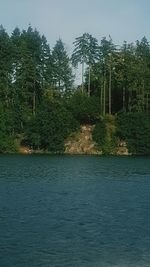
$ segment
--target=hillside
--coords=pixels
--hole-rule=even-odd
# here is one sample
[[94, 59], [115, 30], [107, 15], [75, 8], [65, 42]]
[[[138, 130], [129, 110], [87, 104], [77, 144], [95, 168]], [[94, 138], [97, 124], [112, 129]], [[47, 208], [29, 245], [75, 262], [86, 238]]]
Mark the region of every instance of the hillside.
[[[98, 149], [96, 142], [94, 142], [92, 136], [92, 132], [95, 126], [91, 125], [81, 125], [80, 127], [80, 131], [77, 132], [72, 135], [66, 140], [65, 145], [65, 154], [78, 154], [97, 155], [102, 155], [103, 153], [101, 149]], [[116, 151], [115, 154], [118, 155], [129, 155], [128, 149], [126, 143], [122, 141], [121, 140], [118, 144], [118, 145], [115, 150]]]
[[93, 141], [92, 136], [92, 131], [94, 127], [95, 126], [89, 125], [81, 125], [80, 127], [80, 131], [71, 136], [66, 140], [65, 145], [65, 153], [68, 154], [101, 154], [103, 153], [96, 148], [96, 143]]

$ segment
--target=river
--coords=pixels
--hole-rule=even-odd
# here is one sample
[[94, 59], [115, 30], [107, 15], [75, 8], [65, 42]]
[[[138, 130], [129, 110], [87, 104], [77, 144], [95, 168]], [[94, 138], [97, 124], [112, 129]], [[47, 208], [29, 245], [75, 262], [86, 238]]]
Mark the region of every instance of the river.
[[0, 155], [0, 267], [106, 267], [123, 267], [127, 266], [138, 267], [150, 267], [150, 158], [138, 157], [113, 157], [91, 156], [60, 156], [38, 155]]

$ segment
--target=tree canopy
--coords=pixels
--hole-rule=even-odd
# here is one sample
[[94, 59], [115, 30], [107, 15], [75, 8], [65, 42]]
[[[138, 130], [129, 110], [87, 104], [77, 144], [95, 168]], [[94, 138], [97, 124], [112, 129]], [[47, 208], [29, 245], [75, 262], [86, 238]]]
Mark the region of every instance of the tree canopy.
[[[31, 25], [25, 30], [21, 30], [16, 27], [10, 36], [2, 25], [0, 27], [0, 151], [17, 150], [16, 145], [18, 140], [32, 147], [45, 149], [53, 151], [63, 150], [63, 144], [65, 139], [73, 130], [78, 128], [80, 124], [85, 124], [89, 123], [93, 124], [100, 123], [101, 130], [97, 129], [96, 136], [99, 136], [100, 131], [104, 133], [104, 118], [107, 113], [111, 114], [117, 118], [117, 125], [120, 125], [120, 132], [118, 130], [118, 139], [121, 133], [123, 139], [121, 119], [126, 123], [130, 130], [130, 134], [125, 135], [129, 145], [133, 151], [142, 151], [145, 146], [141, 143], [143, 147], [139, 150], [135, 148], [136, 144], [131, 141], [135, 132], [127, 123], [126, 118], [130, 121], [135, 120], [136, 124], [135, 129], [140, 132], [140, 128], [138, 122], [138, 117], [141, 122], [145, 119], [143, 128], [146, 134], [149, 130], [150, 98], [150, 48], [148, 40], [144, 37], [140, 40], [133, 43], [124, 42], [121, 46], [114, 44], [110, 36], [108, 39], [104, 37], [98, 40], [89, 33], [85, 33], [74, 40], [72, 50], [72, 55], [69, 55], [65, 45], [61, 39], [57, 40], [53, 48], [50, 47], [45, 36], [40, 34], [37, 29], [33, 29]], [[72, 74], [74, 69], [78, 64], [82, 64], [82, 83], [76, 86], [75, 76]], [[144, 138], [149, 142], [149, 136], [147, 133]]]

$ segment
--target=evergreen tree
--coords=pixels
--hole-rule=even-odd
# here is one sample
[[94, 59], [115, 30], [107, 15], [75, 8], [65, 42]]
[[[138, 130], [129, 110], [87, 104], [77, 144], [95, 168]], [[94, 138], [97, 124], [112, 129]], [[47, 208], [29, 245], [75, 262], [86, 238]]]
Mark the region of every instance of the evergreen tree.
[[82, 93], [84, 89], [84, 64], [87, 64], [88, 66], [88, 71], [89, 75], [88, 80], [88, 96], [90, 96], [90, 86], [91, 72], [91, 68], [94, 63], [97, 58], [98, 60], [98, 51], [99, 53], [98, 43], [97, 39], [93, 37], [89, 33], [85, 33], [81, 36], [76, 38], [74, 44], [75, 47], [72, 56], [72, 62], [75, 67], [79, 64], [78, 63], [82, 64]]
[[71, 90], [72, 85], [73, 83], [73, 79], [72, 70], [70, 64], [70, 60], [68, 56], [63, 43], [61, 39], [59, 39], [56, 43], [54, 47], [52, 52], [53, 70], [53, 77], [55, 86], [59, 89], [60, 92], [64, 92], [66, 93]]
[[53, 83], [53, 79], [52, 58], [51, 54], [50, 47], [47, 42], [46, 37], [43, 35], [41, 39], [41, 44], [42, 48], [41, 53], [41, 85], [43, 89], [43, 90], [48, 88], [50, 84], [52, 87]]
[[16, 41], [19, 53], [15, 55], [17, 59], [14, 70], [15, 75], [14, 80], [14, 85], [18, 92], [19, 97], [22, 103], [22, 107], [23, 107], [31, 113], [35, 114], [36, 107], [41, 101], [44, 93], [44, 89], [47, 69], [46, 71], [46, 59], [48, 62], [49, 53], [49, 49], [43, 36], [42, 38], [37, 30], [33, 30], [31, 26], [29, 26], [26, 32], [24, 29], [21, 34], [16, 36], [16, 31], [12, 36], [12, 40], [15, 46]]
[[0, 99], [4, 101], [5, 105], [9, 106], [12, 100], [12, 85], [11, 87], [12, 81], [12, 71], [13, 73], [12, 66], [12, 44], [9, 36], [6, 32], [2, 25], [0, 27]]
[[138, 75], [137, 79], [138, 81], [136, 93], [136, 98], [137, 106], [143, 111], [145, 110], [147, 114], [149, 113], [150, 109], [150, 91], [149, 87], [150, 81], [150, 51], [149, 44], [146, 38], [144, 36], [140, 42], [138, 40], [136, 43], [136, 55], [138, 63], [136, 71]]

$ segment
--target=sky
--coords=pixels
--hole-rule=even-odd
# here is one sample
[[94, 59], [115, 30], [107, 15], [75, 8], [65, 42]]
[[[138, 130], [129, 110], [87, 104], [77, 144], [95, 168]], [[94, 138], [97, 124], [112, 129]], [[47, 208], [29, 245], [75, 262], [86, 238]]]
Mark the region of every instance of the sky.
[[73, 46], [72, 44], [75, 38], [86, 32], [90, 33], [100, 41], [102, 37], [111, 35], [114, 44], [122, 44], [125, 39], [128, 42], [133, 42], [140, 39], [145, 35], [149, 41], [150, 39], [150, 0], [0, 0], [0, 22], [10, 35], [17, 25], [20, 29], [27, 29], [30, 23], [33, 28], [37, 28], [40, 33], [45, 35], [51, 48], [53, 47], [56, 41], [61, 38], [65, 44], [68, 51], [71, 51]]

